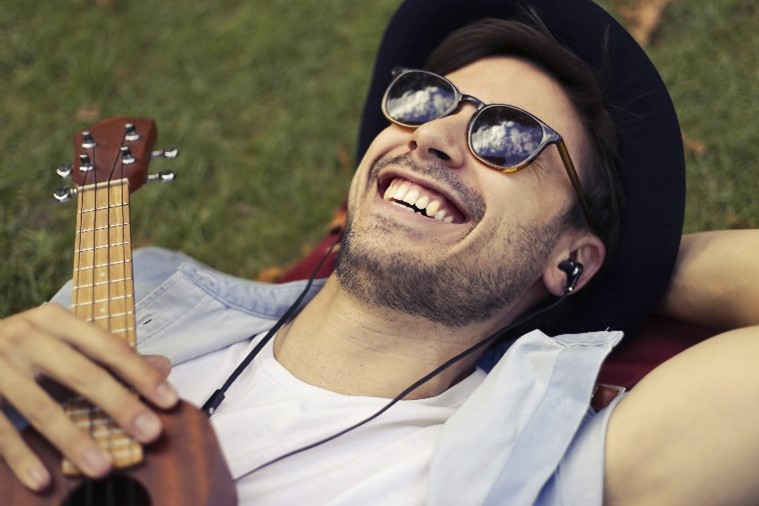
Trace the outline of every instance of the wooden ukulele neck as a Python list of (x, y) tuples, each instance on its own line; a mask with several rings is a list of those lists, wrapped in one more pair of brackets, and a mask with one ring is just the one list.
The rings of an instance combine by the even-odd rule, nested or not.
[(78, 208), (75, 241), (72, 307), (75, 314), (101, 328), (121, 337), (132, 346), (136, 344), (135, 331), (129, 198), (128, 183), (125, 179), (81, 188), (78, 193)]
[[(75, 240), (72, 309), (76, 315), (124, 339), (131, 347), (136, 345), (134, 299), (129, 199), (129, 183), (127, 179), (123, 179), (81, 187), (78, 192), (78, 208)], [(65, 407), (67, 413), (79, 428), (89, 434), (109, 454), (116, 468), (128, 467), (142, 461), (143, 453), (141, 445), (119, 427), (107, 414), (80, 397), (73, 397), (66, 402)], [(63, 459), (63, 473), (69, 475), (80, 474), (70, 461)]]

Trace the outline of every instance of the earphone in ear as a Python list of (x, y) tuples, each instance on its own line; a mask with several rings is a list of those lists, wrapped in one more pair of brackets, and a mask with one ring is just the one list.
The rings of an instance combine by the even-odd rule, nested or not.
[(565, 295), (572, 293), (576, 286), (583, 272), (584, 267), (582, 264), (571, 259), (567, 259), (559, 263), (558, 268), (567, 274), (567, 280), (565, 288)]

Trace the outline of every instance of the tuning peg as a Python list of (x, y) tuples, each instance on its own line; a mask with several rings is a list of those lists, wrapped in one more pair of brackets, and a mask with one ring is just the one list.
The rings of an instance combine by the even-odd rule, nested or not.
[(175, 171), (172, 170), (168, 171), (163, 171), (156, 174), (152, 174), (147, 176), (147, 183), (158, 182), (170, 182), (176, 179), (176, 175)]
[(82, 143), (81, 145), (83, 149), (93, 149), (96, 145), (96, 144), (92, 136), (90, 131), (83, 131), (82, 134)]
[(151, 158), (160, 158), (173, 159), (179, 157), (179, 151), (178, 147), (172, 146), (165, 148), (154, 150), (151, 154)]
[(139, 140), (141, 136), (137, 132), (134, 123), (127, 123), (124, 125), (125, 131), (125, 140), (131, 142)]
[(56, 200), (61, 203), (64, 203), (70, 200), (77, 192), (76, 188), (72, 187), (62, 187), (54, 191), (53, 195)]
[(56, 170), (56, 172), (61, 178), (66, 178), (70, 177), (73, 169), (73, 165), (70, 163), (60, 165)]
[(80, 161), (80, 165), (79, 170), (82, 172), (88, 172), (93, 170), (94, 166), (90, 158), (87, 154), (79, 154)]
[(120, 149), (122, 157), (122, 163), (126, 165), (132, 164), (136, 162), (135, 158), (132, 154), (129, 148), (123, 145)]

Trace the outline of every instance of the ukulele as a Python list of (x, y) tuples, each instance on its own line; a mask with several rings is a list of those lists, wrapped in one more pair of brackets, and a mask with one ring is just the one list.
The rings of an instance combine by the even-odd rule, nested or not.
[[(0, 505), (16, 506), (33, 505), (214, 505), (237, 504), (236, 492), (233, 481), (207, 416), (191, 405), (182, 402), (174, 409), (159, 414), (164, 428), (159, 440), (144, 447), (120, 428), (104, 413), (81, 397), (73, 396), (64, 402), (64, 409), (77, 426), (86, 432), (111, 455), (114, 470), (106, 478), (94, 480), (81, 476), (75, 465), (66, 459), (32, 428), (25, 430), (22, 436), (51, 472), (54, 482), (42, 493), (31, 492), (19, 482), (4, 463), (0, 463)], [(89, 130), (75, 134), (75, 162), (71, 170), (78, 202), (73, 273), (72, 309), (76, 315), (122, 338), (132, 346), (136, 344), (129, 199), (130, 193), (140, 188), (148, 178), (147, 169), (157, 134), (155, 123), (147, 118), (116, 117), (98, 123)]]

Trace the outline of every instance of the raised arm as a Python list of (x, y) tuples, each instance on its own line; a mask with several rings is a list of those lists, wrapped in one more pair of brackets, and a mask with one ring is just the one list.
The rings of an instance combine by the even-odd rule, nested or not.
[(664, 315), (725, 330), (759, 324), (759, 229), (711, 231), (684, 235), (671, 285), (659, 309)]
[(660, 365), (640, 381), (622, 400), (611, 416), (607, 435), (605, 473), (605, 504), (757, 504), (759, 497), (756, 463), (759, 459), (759, 406), (756, 395), (759, 385), (759, 264), (756, 257), (759, 244), (759, 230), (741, 230), (700, 233), (684, 236), (673, 282), (662, 306), (664, 314), (691, 321), (722, 328), (725, 332), (699, 343)]

